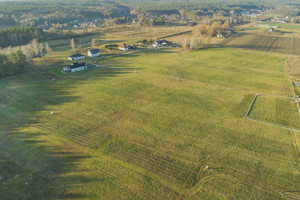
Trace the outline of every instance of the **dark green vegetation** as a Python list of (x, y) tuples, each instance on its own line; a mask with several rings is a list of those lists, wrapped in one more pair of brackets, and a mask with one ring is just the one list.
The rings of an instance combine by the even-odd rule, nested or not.
[[(9, 198), (31, 198), (42, 197), (46, 199), (60, 198), (97, 199), (260, 199), (284, 199), (288, 196), (299, 197), (299, 145), (299, 135), (280, 128), (257, 123), (243, 118), (257, 92), (291, 96), (293, 91), (284, 71), (286, 56), (246, 50), (218, 48), (191, 52), (168, 49), (126, 55), (99, 61), (102, 67), (76, 73), (66, 76), (55, 76), (44, 73), (14, 77), (0, 81), (0, 138), (1, 166), (9, 166), (10, 170), (0, 170), (1, 184), (0, 195)], [(33, 174), (34, 180), (30, 182), (30, 174)], [(46, 181), (49, 187), (42, 187)], [(30, 190), (28, 183), (34, 189)]]
[(129, 15), (130, 11), (129, 7), (125, 6), (113, 1), (91, 0), (87, 0), (79, 2), (74, 0), (67, 0), (63, 1), (57, 0), (44, 1), (40, 0), (41, 1), (24, 1), (4, 2), (0, 2), (0, 25), (26, 25), (35, 26), (40, 25), (45, 23), (49, 25), (59, 23), (61, 24), (75, 20), (89, 19), (100, 18), (121, 17)]
[[(168, 0), (163, 0), (154, 2), (149, 0), (140, 1), (134, 0), (121, 0), (130, 4), (137, 5), (141, 9), (149, 11), (161, 10), (164, 9), (169, 12), (173, 11), (186, 10), (197, 10), (201, 9), (205, 10), (214, 9), (232, 10), (251, 9), (260, 9), (266, 7), (264, 6), (271, 7), (286, 4), (296, 3), (298, 1), (288, 0), (283, 1), (277, 0), (270, 1), (266, 0), (251, 0), (246, 2), (241, 0), (233, 1), (234, 0), (229, 0), (221, 2), (217, 0), (205, 0), (207, 1), (202, 0), (198, 1), (194, 0), (185, 1), (179, 0), (172, 1)], [(173, 13), (168, 13), (171, 14)]]
[[(70, 28), (75, 24), (75, 20), (78, 20), (82, 22), (86, 19), (90, 20), (95, 19), (102, 19), (96, 22), (100, 25), (103, 24), (103, 19), (107, 18), (111, 19), (114, 18), (115, 23), (124, 23), (131, 22), (133, 18), (137, 18), (138, 16), (151, 13), (155, 15), (166, 14), (177, 14), (182, 16), (180, 17), (191, 16), (213, 16), (215, 11), (222, 11), (225, 17), (226, 16), (230, 15), (230, 11), (235, 11), (238, 16), (241, 11), (255, 9), (260, 10), (264, 10), (272, 8), (275, 9), (274, 12), (281, 13), (286, 12), (284, 13), (290, 16), (295, 16), (299, 15), (299, 4), (297, 0), (284, 0), (286, 1), (274, 0), (270, 1), (266, 0), (251, 0), (246, 2), (242, 0), (228, 0), (221, 2), (218, 0), (191, 0), (187, 1), (179, 0), (162, 0), (158, 1), (142, 0), (118, 0), (114, 1), (96, 0), (87, 0), (83, 1), (69, 0), (62, 1), (56, 0), (44, 1), (41, 0), (37, 1), (26, 1), (0, 2), (0, 27), (23, 25), (38, 26), (38, 25), (47, 28), (57, 25), (57, 23), (62, 24), (68, 23)], [(154, 25), (164, 24), (162, 20), (156, 19)], [(287, 13), (288, 10), (292, 10), (292, 12)]]
[(0, 29), (0, 46), (1, 48), (9, 46), (20, 46), (20, 45), (29, 43), (32, 39), (44, 39), (45, 35), (45, 34), (42, 29), (38, 28), (30, 27), (25, 27), (12, 27), (10, 28)]
[(15, 52), (17, 53), (11, 53), (8, 58), (4, 55), (0, 54), (0, 76), (1, 78), (12, 75), (21, 73), (25, 71), (26, 63), (27, 65), (25, 55), (20, 51)]

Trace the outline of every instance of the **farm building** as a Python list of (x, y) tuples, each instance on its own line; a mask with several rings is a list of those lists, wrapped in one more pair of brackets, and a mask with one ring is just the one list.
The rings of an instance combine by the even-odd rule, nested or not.
[(87, 63), (84, 62), (82, 63), (75, 62), (73, 63), (69, 66), (65, 67), (63, 67), (63, 71), (67, 73), (72, 72), (80, 71), (88, 69), (87, 68)]
[(169, 41), (165, 40), (157, 40), (153, 45), (154, 47), (168, 45), (169, 43)]
[(88, 51), (88, 56), (91, 57), (96, 57), (100, 56), (100, 52), (99, 49), (92, 49)]
[(124, 51), (128, 51), (129, 47), (130, 46), (125, 43), (121, 43), (123, 44), (119, 45), (118, 49), (119, 47), (119, 49)]
[(69, 60), (80, 60), (85, 59), (85, 56), (81, 54), (77, 53), (79, 54), (74, 54), (68, 57)]

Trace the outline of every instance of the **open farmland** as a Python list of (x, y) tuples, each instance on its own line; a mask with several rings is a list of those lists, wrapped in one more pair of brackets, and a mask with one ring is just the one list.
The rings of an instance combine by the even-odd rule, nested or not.
[(267, 51), (279, 53), (288, 54), (300, 55), (300, 38), (292, 37), (283, 37), (271, 35), (255, 34), (247, 33), (243, 33), (228, 39), (221, 43), (221, 46), (235, 48), (241, 48), (257, 50), (262, 51)]
[(215, 48), (206, 50), (187, 52), (171, 49), (161, 49), (106, 59), (98, 62), (102, 67), (65, 76), (57, 76), (46, 74), (17, 76), (0, 81), (0, 99), (2, 103), (0, 113), (0, 142), (6, 145), (0, 145), (1, 165), (0, 176), (5, 178), (0, 180), (0, 195), (6, 199), (19, 198), (38, 199), (42, 196), (47, 199), (222, 199), (272, 199), (299, 198), (299, 160), (294, 157), (299, 154), (294, 147), (299, 144), (299, 135), (293, 135), (293, 146), (290, 132), (279, 127), (267, 126), (243, 118), (257, 92), (289, 96), (293, 96), (293, 90), (283, 69), (287, 56), (247, 50)]

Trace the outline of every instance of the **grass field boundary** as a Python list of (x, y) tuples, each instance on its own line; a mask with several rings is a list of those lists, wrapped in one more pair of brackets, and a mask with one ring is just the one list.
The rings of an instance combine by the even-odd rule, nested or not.
[[(269, 122), (264, 121), (255, 119), (249, 117), (249, 115), (255, 104), (256, 100), (258, 97), (259, 96), (273, 96), (279, 98), (283, 98), (292, 100), (296, 100), (298, 98), (287, 97), (275, 95), (269, 94), (259, 94), (257, 93), (252, 102), (252, 103), (249, 108), (247, 114), (246, 112), (245, 118), (256, 122), (265, 124), (279, 127), (292, 131), (300, 132), (300, 129), (295, 128), (287, 126), (282, 125), (280, 124)], [(298, 112), (300, 117), (300, 111), (299, 104), (297, 104)]]
[(247, 112), (245, 116), (245, 118), (247, 118), (251, 111), (253, 107), (258, 96), (258, 94), (256, 94)]
[[(296, 85), (295, 82), (292, 82), (292, 85), (294, 93), (296, 99), (298, 99), (297, 96), (296, 87), (295, 89)], [(298, 112), (300, 118), (300, 106), (298, 102), (297, 104)]]
[(298, 129), (286, 126), (274, 123), (263, 121), (251, 118), (248, 116), (247, 119), (260, 123), (270, 125), (279, 127), (285, 129), (292, 131), (300, 132), (300, 130)]
[(296, 155), (295, 153), (296, 161), (299, 162), (299, 152), (300, 154), (299, 149), (299, 145), (296, 137), (295, 132), (291, 131), (291, 135), (293, 147), (295, 150)]

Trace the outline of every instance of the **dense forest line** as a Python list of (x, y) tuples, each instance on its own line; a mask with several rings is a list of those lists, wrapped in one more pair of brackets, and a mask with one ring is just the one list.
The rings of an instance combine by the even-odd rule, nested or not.
[(17, 74), (24, 72), (27, 64), (25, 56), (21, 51), (16, 51), (18, 52), (12, 53), (8, 56), (6, 56), (2, 54), (0, 54), (0, 78)]
[(247, 1), (241, 0), (224, 0), (222, 1), (216, 0), (161, 0), (157, 1), (147, 0), (119, 0), (125, 2), (130, 5), (134, 5), (136, 9), (140, 12), (153, 12), (169, 14), (176, 14), (180, 11), (184, 11), (185, 13), (194, 12), (198, 10), (224, 10), (226, 11), (233, 10), (237, 11), (245, 9), (249, 10), (252, 9), (258, 9), (262, 10), (267, 9), (274, 9), (278, 7), (285, 6), (290, 5), (288, 6), (299, 7), (300, 5), (299, 0), (251, 0)]
[(221, 10), (228, 11), (233, 10), (237, 11), (255, 9), (263, 10), (270, 9), (275, 9), (279, 7), (284, 8), (278, 10), (282, 12), (286, 11), (283, 6), (288, 6), (294, 10), (289, 15), (300, 15), (300, 4), (298, 0), (250, 0), (246, 1), (242, 0), (222, 0), (222, 3), (218, 0), (159, 0), (155, 1), (151, 0), (83, 0), (85, 1), (67, 0), (63, 1), (57, 0), (38, 0), (36, 1), (18, 1), (0, 2), (0, 27), (7, 26), (25, 25), (34, 26), (42, 26), (45, 28), (49, 28), (56, 23), (63, 24), (78, 20), (113, 18), (125, 17), (148, 12), (155, 14), (169, 14), (190, 15), (201, 15), (202, 11), (213, 10)]
[(113, 1), (91, 0), (80, 1), (70, 0), (61, 1), (57, 0), (53, 0), (47, 1), (40, 0), (38, 1), (24, 1), (4, 2), (0, 2), (0, 26), (23, 25), (36, 26), (45, 24), (49, 25), (59, 23), (66, 23), (72, 20), (80, 20), (98, 18), (110, 18), (128, 16), (130, 15), (130, 8), (128, 7)]
[(45, 35), (44, 31), (40, 28), (31, 27), (25, 26), (21, 27), (12, 27), (8, 28), (0, 29), (0, 46), (1, 48), (9, 46), (14, 46), (19, 45), (26, 44), (30, 41), (35, 38), (38, 39), (44, 39)]

